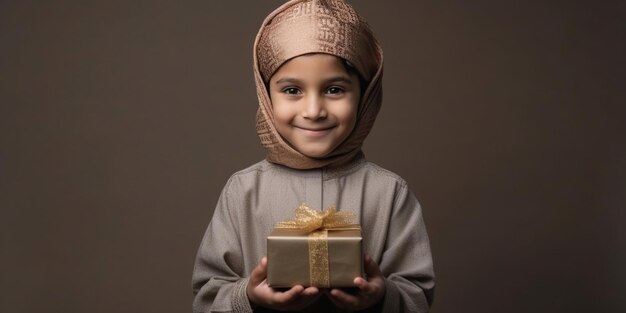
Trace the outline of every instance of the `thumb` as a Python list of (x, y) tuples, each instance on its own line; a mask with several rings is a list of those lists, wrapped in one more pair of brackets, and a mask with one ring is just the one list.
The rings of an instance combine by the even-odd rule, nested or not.
[(369, 277), (378, 277), (382, 276), (382, 273), (379, 268), (377, 263), (368, 255), (365, 255), (365, 261), (364, 263), (365, 271)]
[(252, 271), (249, 279), (249, 283), (253, 286), (257, 286), (261, 284), (265, 279), (267, 275), (267, 258), (263, 257), (257, 267)]

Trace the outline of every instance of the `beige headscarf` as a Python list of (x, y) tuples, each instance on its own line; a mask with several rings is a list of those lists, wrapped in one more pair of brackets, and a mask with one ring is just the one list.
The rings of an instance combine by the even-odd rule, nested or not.
[[(259, 104), (257, 115), (257, 132), (262, 144), (267, 150), (267, 161), (298, 169), (310, 169), (344, 164), (360, 154), (363, 142), (373, 126), (382, 101), (382, 78), (383, 58), (382, 49), (367, 24), (350, 5), (341, 0), (291, 0), (279, 7), (265, 19), (256, 38), (254, 46), (254, 72)], [(295, 57), (312, 53), (321, 53), (330, 54), (346, 60), (355, 67), (366, 84), (357, 113), (357, 122), (354, 129), (344, 142), (328, 155), (322, 158), (311, 158), (294, 149), (283, 139), (275, 129), (272, 105), (266, 86), (271, 77), (282, 64)]]

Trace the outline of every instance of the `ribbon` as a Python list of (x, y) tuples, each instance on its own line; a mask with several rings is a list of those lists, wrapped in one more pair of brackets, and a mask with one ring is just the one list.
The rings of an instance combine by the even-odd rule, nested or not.
[(295, 211), (295, 219), (286, 221), (279, 222), (275, 227), (279, 228), (296, 229), (301, 230), (307, 233), (322, 229), (330, 230), (335, 229), (354, 228), (359, 226), (352, 224), (355, 215), (351, 212), (337, 211), (335, 207), (331, 207), (327, 208), (322, 211), (312, 209), (303, 202)]
[(331, 207), (327, 208), (322, 211), (312, 209), (303, 203), (295, 210), (295, 219), (286, 221), (279, 222), (275, 228), (279, 228), (300, 230), (308, 233), (309, 261), (309, 269), (310, 285), (325, 288), (330, 287), (329, 259), (328, 250), (328, 230), (355, 229), (360, 229), (359, 225), (351, 224), (355, 214), (349, 212), (337, 211), (335, 207)]

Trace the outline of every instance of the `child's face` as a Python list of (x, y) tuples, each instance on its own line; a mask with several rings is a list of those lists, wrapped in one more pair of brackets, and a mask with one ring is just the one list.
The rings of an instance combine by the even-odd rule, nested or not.
[(275, 127), (281, 136), (286, 140), (297, 150), (307, 156), (315, 158), (320, 158), (329, 154), (346, 139), (353, 129), (356, 123), (356, 115), (360, 97), (360, 87), (358, 77), (354, 74), (349, 74), (342, 59), (331, 55), (323, 54), (311, 54), (297, 57), (283, 64), (275, 74), (271, 77), (269, 85), (270, 97), (272, 102)]

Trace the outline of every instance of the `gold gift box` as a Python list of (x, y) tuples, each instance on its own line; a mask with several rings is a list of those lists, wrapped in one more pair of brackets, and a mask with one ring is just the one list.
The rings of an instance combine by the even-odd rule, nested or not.
[[(274, 288), (291, 287), (296, 285), (313, 286), (324, 288), (335, 287), (339, 288), (346, 287), (354, 287), (353, 280), (359, 276), (363, 277), (362, 240), (361, 231), (359, 227), (348, 229), (335, 229), (314, 232), (310, 234), (301, 230), (275, 228), (267, 238), (268, 275), (267, 280), (269, 285)], [(324, 246), (321, 254), (317, 248)], [(321, 274), (324, 278), (319, 278)]]

